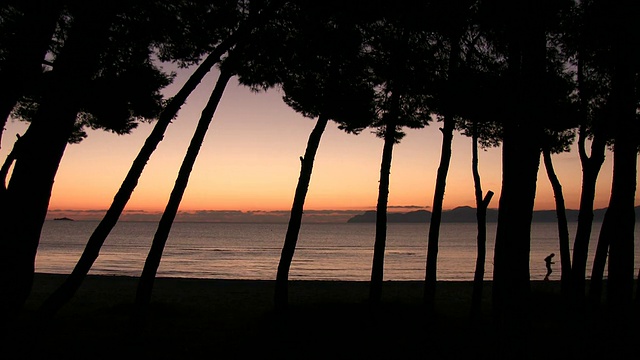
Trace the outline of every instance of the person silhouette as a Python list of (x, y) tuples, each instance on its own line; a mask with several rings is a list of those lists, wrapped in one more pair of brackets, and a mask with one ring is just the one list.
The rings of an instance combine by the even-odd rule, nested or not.
[(552, 253), (546, 257), (545, 258), (544, 260), (546, 265), (547, 271), (546, 275), (544, 279), (546, 281), (550, 280), (549, 279), (549, 277), (552, 272), (552, 270), (551, 265), (555, 263), (552, 260), (555, 255), (556, 254)]

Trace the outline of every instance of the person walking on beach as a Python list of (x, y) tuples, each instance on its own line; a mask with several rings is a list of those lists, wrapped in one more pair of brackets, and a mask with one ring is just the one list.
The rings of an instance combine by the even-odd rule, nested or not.
[(549, 279), (549, 277), (552, 272), (552, 270), (551, 265), (555, 263), (552, 261), (555, 254), (553, 253), (549, 254), (544, 260), (546, 265), (547, 271), (546, 275), (544, 279), (546, 281), (550, 280)]

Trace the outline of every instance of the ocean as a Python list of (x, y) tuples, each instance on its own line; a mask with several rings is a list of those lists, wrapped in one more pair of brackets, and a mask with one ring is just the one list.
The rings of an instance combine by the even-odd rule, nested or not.
[[(172, 228), (158, 272), (158, 277), (175, 277), (270, 280), (274, 279), (286, 230), (288, 224), (175, 222)], [(309, 223), (302, 226), (290, 274), (291, 280), (340, 280), (369, 281), (370, 275), (376, 224), (325, 224)], [(155, 222), (119, 222), (108, 237), (90, 274), (139, 276), (157, 226)], [(36, 272), (66, 274), (71, 273), (98, 221), (55, 221), (45, 221), (36, 260)], [(388, 226), (384, 280), (424, 280), (427, 244), (428, 224), (408, 223), (390, 223)], [(476, 257), (476, 223), (443, 223), (441, 229), (437, 279), (445, 281), (473, 280)], [(560, 259), (556, 223), (533, 223), (530, 258), (531, 280), (542, 280), (546, 272), (544, 258), (552, 252), (556, 254), (551, 280), (560, 280)], [(491, 222), (488, 226), (485, 279), (492, 279), (492, 263), (496, 224)], [(601, 223), (595, 223), (592, 234), (588, 270), (589, 274)], [(636, 275), (638, 271), (640, 252), (637, 245), (635, 251)], [(575, 235), (576, 223), (570, 223), (570, 235)]]

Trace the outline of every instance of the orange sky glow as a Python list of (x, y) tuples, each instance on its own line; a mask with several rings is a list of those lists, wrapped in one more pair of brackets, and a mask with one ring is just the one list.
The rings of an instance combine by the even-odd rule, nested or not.
[[(180, 210), (190, 212), (205, 210), (282, 211), (290, 209), (300, 167), (299, 156), (304, 154), (307, 139), (315, 121), (305, 118), (288, 108), (281, 99), (282, 94), (275, 90), (264, 93), (253, 93), (232, 78), (214, 118), (194, 168)], [(122, 136), (93, 130), (81, 144), (68, 146), (58, 172), (50, 204), (50, 218), (67, 210), (83, 211), (89, 214), (101, 214), (88, 211), (107, 209), (152, 126), (144, 123), (130, 135)], [(305, 208), (309, 210), (373, 210), (376, 204), (382, 142), (367, 129), (359, 136), (343, 133), (331, 122), (323, 136), (317, 156)], [(160, 212), (164, 209), (196, 123), (217, 76), (213, 71), (184, 106), (150, 160), (127, 207), (128, 212)], [(394, 150), (389, 201), (390, 211), (406, 211), (420, 208), (429, 209), (432, 204), (436, 173), (440, 157), (441, 137), (437, 122), (424, 129), (408, 131), (406, 136)], [(474, 206), (474, 192), (471, 171), (471, 140), (456, 132), (444, 206), (446, 210), (463, 205)], [(580, 193), (581, 169), (575, 145), (572, 152), (554, 157), (556, 170), (563, 185), (567, 208), (577, 209)], [(491, 190), (497, 193), (489, 207), (497, 208), (501, 178), (501, 157), (499, 148), (480, 152), (480, 170), (484, 191)], [(596, 208), (606, 207), (609, 199), (612, 161), (609, 152), (598, 181)], [(555, 201), (543, 166), (541, 162), (535, 209), (553, 209)], [(0, 155), (4, 159), (11, 147), (15, 133), (24, 133), (25, 125), (16, 121), (10, 121), (4, 134)], [(169, 96), (176, 92), (186, 78), (182, 73), (165, 92)]]

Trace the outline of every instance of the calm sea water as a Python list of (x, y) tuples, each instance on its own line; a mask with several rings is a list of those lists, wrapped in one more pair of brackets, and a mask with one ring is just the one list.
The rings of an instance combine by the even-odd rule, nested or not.
[[(157, 276), (232, 279), (274, 279), (287, 224), (174, 223)], [(370, 276), (375, 230), (375, 224), (303, 224), (290, 273), (290, 279), (309, 280), (349, 280), (368, 281)], [(121, 222), (114, 229), (102, 248), (101, 254), (91, 270), (92, 274), (139, 276), (157, 225), (152, 222)], [(69, 274), (80, 256), (89, 237), (99, 222), (92, 221), (46, 221), (36, 261), (36, 272)], [(428, 224), (394, 224), (389, 224), (385, 260), (385, 280), (424, 280)], [(475, 267), (476, 251), (476, 225), (472, 223), (447, 223), (442, 225), (438, 261), (438, 280), (472, 280)], [(551, 279), (559, 279), (560, 273), (557, 227), (556, 223), (537, 223), (533, 225), (531, 247), (531, 280), (542, 280), (545, 273), (544, 258), (553, 251), (557, 255)], [(492, 263), (496, 224), (489, 224), (485, 278), (492, 279)], [(600, 227), (599, 223), (594, 225), (590, 253), (592, 259)], [(640, 256), (636, 245), (636, 274)], [(570, 225), (570, 234), (575, 234), (576, 223)]]

